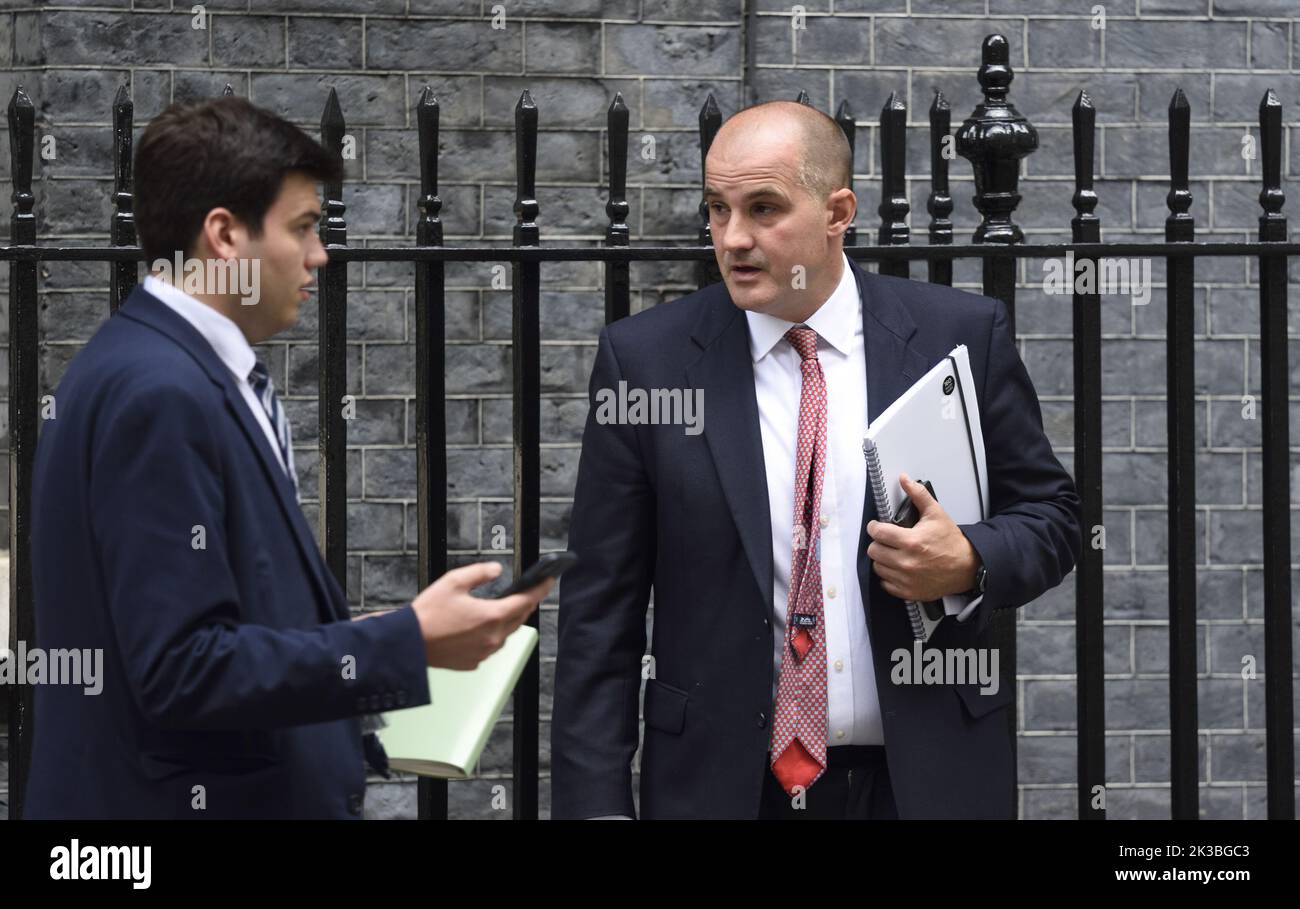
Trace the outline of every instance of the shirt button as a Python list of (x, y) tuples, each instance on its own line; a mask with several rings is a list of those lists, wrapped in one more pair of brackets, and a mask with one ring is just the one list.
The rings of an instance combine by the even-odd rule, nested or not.
[(843, 739), (845, 736), (845, 731), (841, 729), (836, 731), (836, 739)]
[(828, 597), (832, 599), (836, 598), (836, 588), (832, 586), (828, 588), (826, 592)]
[(843, 665), (843, 661), (838, 659), (834, 661), (833, 667), (837, 671), (842, 671)]
[(830, 517), (824, 514), (820, 516), (820, 526), (824, 528), (828, 526), (830, 522)]

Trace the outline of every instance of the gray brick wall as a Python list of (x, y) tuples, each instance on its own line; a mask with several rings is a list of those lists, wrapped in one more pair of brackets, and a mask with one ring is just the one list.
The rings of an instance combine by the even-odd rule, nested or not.
[[(629, 156), (632, 242), (694, 242), (700, 165), (695, 118), (710, 91), (726, 115), (743, 105), (746, 34), (742, 1), (551, 0), (505, 3), (506, 28), (492, 29), (493, 3), (446, 0), (212, 0), (207, 30), (192, 29), (188, 2), (97, 0), (46, 5), (0, 0), (0, 100), (22, 82), (36, 103), (39, 133), (57, 138), (58, 158), (36, 164), (41, 239), (106, 242), (110, 212), (110, 101), (119, 84), (131, 87), (139, 128), (170, 101), (212, 96), (226, 84), (315, 132), (328, 88), (336, 87), (358, 150), (344, 195), (351, 244), (411, 244), (417, 197), (413, 104), (427, 82), (442, 104), (441, 197), (448, 244), (509, 244), (513, 217), (513, 106), (526, 86), (539, 107), (539, 195), (543, 243), (599, 243), (604, 231), (604, 111), (617, 90), (630, 107), (632, 143), (655, 136), (656, 160)], [(1260, 96), (1274, 86), (1287, 106), (1286, 191), (1294, 200), (1300, 168), (1300, 122), (1293, 114), (1298, 12), (1291, 0), (1108, 0), (1104, 29), (1095, 27), (1089, 0), (806, 0), (806, 29), (791, 33), (791, 4), (758, 0), (753, 99), (792, 98), (802, 88), (823, 111), (848, 98), (855, 111), (859, 235), (872, 238), (879, 199), (877, 113), (891, 90), (908, 99), (908, 168), (913, 230), (923, 238), (929, 162), (924, 128), (933, 87), (942, 87), (958, 124), (980, 99), (975, 76), (982, 37), (996, 30), (1009, 36), (1016, 76), (1010, 97), (1039, 129), (1041, 149), (1026, 162), (1018, 220), (1031, 240), (1067, 240), (1072, 184), (1070, 105), (1085, 86), (1098, 107), (1097, 187), (1104, 239), (1160, 238), (1166, 211), (1166, 109), (1175, 86), (1191, 101), (1193, 212), (1202, 238), (1248, 239), (1256, 229), (1259, 162), (1241, 158), (1242, 136), (1256, 134)], [(1224, 258), (1197, 262), (1198, 599), (1201, 799), (1203, 817), (1252, 818), (1264, 816), (1263, 681), (1241, 679), (1242, 655), (1262, 660), (1260, 422), (1241, 419), (1242, 395), (1259, 393), (1256, 263)], [(1163, 288), (1143, 307), (1115, 295), (1103, 299), (1103, 371), (1107, 548), (1105, 626), (1108, 810), (1113, 819), (1169, 815)], [(407, 602), (416, 592), (412, 273), (409, 265), (377, 264), (350, 270), (348, 388), (360, 398), (349, 440), (349, 600), (360, 610)], [(509, 293), (491, 287), (491, 264), (448, 266), (447, 353), (451, 562), (500, 557), (509, 564), (511, 523)], [(1075, 815), (1074, 578), (1019, 612), (1020, 816), (1029, 818)], [(590, 367), (602, 311), (601, 268), (587, 262), (543, 266), (542, 548), (564, 546)], [(1073, 462), (1070, 301), (1041, 291), (1042, 262), (1023, 261), (1018, 299), (1019, 347), (1037, 386), (1051, 438), (1067, 468)], [(42, 381), (49, 387), (106, 313), (106, 266), (51, 262), (41, 267)], [(316, 488), (315, 313), (306, 306), (300, 325), (261, 347), (287, 400), (305, 494)], [(505, 716), (484, 752), (480, 780), (450, 785), (453, 817), (509, 817), (491, 806), (494, 785), (510, 789), (511, 717)], [(633, 312), (692, 290), (689, 266), (667, 263), (632, 267)], [(556, 611), (553, 601), (542, 609), (542, 769), (546, 773)], [(411, 816), (415, 790), (410, 780), (372, 782), (367, 816)], [(955, 222), (961, 240), (977, 225), (968, 163), (953, 162)], [(1300, 411), (1292, 404), (1292, 505), (1300, 501)], [(979, 264), (957, 263), (958, 285), (979, 289)], [(1300, 288), (1292, 288), (1291, 333), (1300, 338)], [(1292, 395), (1300, 391), (1300, 349), (1292, 343)], [(0, 155), (0, 195), (10, 191), (8, 157)], [(495, 525), (505, 528), (506, 550), (492, 548)], [(542, 815), (549, 813), (549, 779), (541, 782)]]

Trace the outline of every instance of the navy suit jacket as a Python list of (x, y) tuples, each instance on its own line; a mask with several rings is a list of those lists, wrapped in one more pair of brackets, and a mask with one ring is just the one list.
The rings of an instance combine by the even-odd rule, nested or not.
[(33, 754), (24, 815), (31, 818), (218, 818), (245, 817), (348, 818), (361, 816), (365, 779), (359, 715), (429, 702), (424, 648), (413, 608), (350, 622), (346, 596), (323, 559), (277, 455), (239, 393), (234, 376), (199, 332), (161, 301), (138, 287), (70, 363), (55, 395), (55, 418), (43, 421), (33, 481), (33, 569), (37, 645), (42, 648), (103, 649), (102, 693), (88, 696), (80, 686), (35, 685)]
[[(757, 818), (768, 759), (773, 708), (773, 545), (747, 322), (721, 282), (612, 324), (600, 332), (570, 527), (569, 547), (581, 560), (561, 578), (552, 734), (553, 817), (572, 818), (634, 813), (630, 765), (638, 744), (638, 701), (646, 639), (646, 603), (653, 587), (652, 673), (645, 683), (640, 808), (645, 818)], [(1078, 494), (1044, 434), (1037, 397), (1010, 335), (1005, 305), (994, 299), (937, 285), (865, 273), (849, 259), (861, 298), (871, 420), (959, 343), (968, 346), (986, 446), (992, 518), (962, 528), (988, 570), (986, 597), (964, 624), (948, 618), (936, 629), (927, 648), (988, 647), (988, 621), (995, 609), (1021, 606), (1060, 582), (1074, 566), (1080, 547)], [(891, 651), (913, 646), (903, 603), (885, 592), (868, 559), (865, 525), (877, 515), (868, 487), (856, 566), (872, 645), (887, 759), (900, 817), (1005, 817), (1010, 811), (1014, 786), (1008, 713), (1015, 695), (1009, 666), (997, 694), (980, 694), (980, 685), (897, 685), (890, 682)], [(595, 392), (624, 382), (638, 389), (704, 389), (703, 433), (689, 436), (680, 425), (596, 423)]]

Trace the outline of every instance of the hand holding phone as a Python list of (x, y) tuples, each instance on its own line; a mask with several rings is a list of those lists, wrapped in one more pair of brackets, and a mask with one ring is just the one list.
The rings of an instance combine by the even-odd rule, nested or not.
[(470, 591), (499, 577), (503, 566), (498, 562), (479, 562), (449, 571), (422, 591), (412, 603), (425, 647), (427, 665), (464, 671), (473, 669), (484, 659), (497, 651), (505, 641), (534, 611), (553, 586), (553, 578), (577, 561), (571, 552), (545, 555), (504, 592), (491, 599), (476, 597)]
[(578, 562), (578, 557), (571, 551), (543, 554), (537, 562), (517, 578), (500, 596), (503, 597), (522, 592), (548, 578), (555, 578)]

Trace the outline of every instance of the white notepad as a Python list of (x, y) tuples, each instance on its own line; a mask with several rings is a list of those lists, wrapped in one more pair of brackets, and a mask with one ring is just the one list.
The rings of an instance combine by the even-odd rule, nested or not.
[[(898, 398), (868, 426), (863, 447), (878, 520), (890, 521), (906, 497), (898, 480), (901, 472), (917, 482), (928, 480), (933, 487), (936, 499), (956, 524), (974, 523), (988, 517), (988, 479), (978, 405), (966, 347), (961, 344)], [(944, 615), (956, 615), (971, 599), (963, 594), (943, 597), (944, 614), (932, 619), (917, 602), (906, 603), (914, 637), (925, 642)]]
[(393, 770), (446, 779), (464, 779), (472, 777), (491, 732), (538, 642), (538, 630), (526, 624), (518, 627), (506, 640), (500, 649), (483, 660), (474, 670), (460, 671), (438, 668), (427, 669), (431, 699), (430, 704), (384, 713), (385, 726), (377, 731)]

